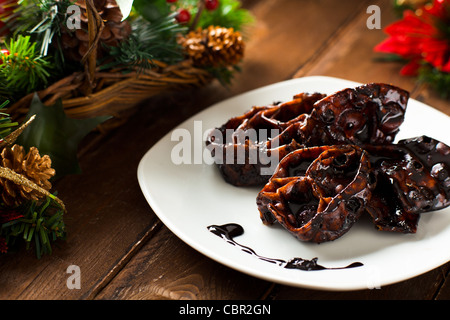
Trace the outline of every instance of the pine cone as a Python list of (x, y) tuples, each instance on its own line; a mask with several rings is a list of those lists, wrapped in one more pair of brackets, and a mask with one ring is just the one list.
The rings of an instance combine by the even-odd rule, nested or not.
[(184, 37), (180, 38), (180, 43), (183, 47), (186, 53), (193, 61), (196, 66), (206, 67), (210, 66), (214, 67), (221, 66), (227, 66), (236, 64), (242, 60), (244, 52), (244, 42), (239, 31), (234, 31), (234, 29), (214, 26), (210, 26), (206, 29), (199, 28), (195, 31), (191, 31)]
[[(123, 16), (115, 0), (94, 0), (94, 4), (104, 23), (104, 27), (97, 48), (97, 56), (100, 57), (105, 56), (107, 49), (102, 45), (104, 44), (108, 46), (117, 46), (121, 40), (126, 39), (131, 33), (131, 25), (126, 21), (121, 21)], [(63, 28), (61, 39), (61, 43), (65, 57), (71, 60), (80, 61), (89, 48), (88, 21), (85, 0), (78, 0), (75, 4), (79, 6), (81, 10), (81, 29), (73, 31)]]
[[(1, 166), (11, 169), (17, 173), (22, 175), (47, 191), (51, 189), (51, 184), (48, 180), (55, 175), (55, 170), (51, 166), (51, 160), (49, 156), (45, 155), (41, 157), (37, 148), (31, 147), (29, 152), (26, 155), (23, 147), (17, 144), (10, 147), (4, 148), (1, 154)], [(42, 196), (39, 192), (23, 185), (19, 185), (7, 179), (0, 178), (0, 184), (3, 188), (2, 193), (2, 198), (5, 204), (12, 206), (16, 206), (20, 204), (25, 200), (39, 200)]]

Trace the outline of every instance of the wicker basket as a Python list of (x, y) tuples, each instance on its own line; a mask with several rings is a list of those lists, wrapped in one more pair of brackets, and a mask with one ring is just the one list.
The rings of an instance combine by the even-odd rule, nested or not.
[[(84, 66), (84, 71), (76, 72), (60, 80), (37, 93), (42, 102), (46, 105), (52, 105), (60, 98), (67, 116), (80, 119), (105, 115), (113, 116), (106, 127), (114, 127), (124, 122), (124, 114), (142, 101), (156, 95), (169, 90), (177, 90), (192, 87), (200, 87), (206, 85), (212, 80), (212, 76), (204, 69), (194, 67), (191, 60), (185, 60), (179, 63), (172, 65), (157, 61), (152, 61), (154, 68), (144, 70), (140, 72), (125, 72), (119, 69), (101, 72), (96, 64), (96, 49), (103, 27), (103, 23), (94, 5), (92, 0), (86, 0), (86, 8), (88, 16), (89, 49), (81, 61)], [(32, 99), (35, 93), (31, 93), (10, 106), (7, 111), (16, 120), (22, 120), (27, 113)]]

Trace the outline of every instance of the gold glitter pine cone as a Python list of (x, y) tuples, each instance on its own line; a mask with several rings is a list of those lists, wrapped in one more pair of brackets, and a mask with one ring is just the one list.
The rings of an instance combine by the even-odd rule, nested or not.
[[(104, 23), (104, 28), (101, 34), (99, 42), (97, 46), (97, 53), (98, 57), (104, 56), (106, 50), (102, 44), (105, 44), (109, 46), (117, 46), (121, 40), (126, 39), (131, 33), (131, 27), (127, 20), (122, 21), (123, 16), (115, 0), (94, 0), (94, 4), (96, 9)], [(88, 21), (85, 0), (79, 0), (74, 3), (79, 6), (81, 10), (81, 15), (80, 20), (81, 24), (81, 28), (74, 31), (63, 29), (61, 36), (61, 43), (64, 50), (64, 55), (71, 60), (80, 61), (89, 49)]]
[(245, 45), (240, 32), (236, 31), (232, 28), (226, 28), (218, 26), (210, 26), (205, 29), (199, 28), (195, 31), (191, 31), (185, 36), (180, 39), (180, 43), (188, 57), (191, 58), (196, 66), (205, 67), (213, 67), (234, 65), (240, 62), (243, 58)]
[[(26, 178), (47, 191), (51, 189), (52, 186), (49, 179), (55, 175), (55, 171), (51, 166), (51, 160), (49, 156), (45, 155), (41, 157), (37, 148), (31, 147), (28, 153), (26, 154), (22, 146), (16, 144), (11, 147), (4, 148), (0, 155), (1, 159), (1, 165), (12, 170), (17, 173), (22, 175)], [(0, 178), (0, 185), (2, 188), (2, 198), (5, 204), (12, 206), (16, 206), (27, 200), (38, 200), (44, 196), (37, 191), (24, 185), (17, 184), (7, 179)]]

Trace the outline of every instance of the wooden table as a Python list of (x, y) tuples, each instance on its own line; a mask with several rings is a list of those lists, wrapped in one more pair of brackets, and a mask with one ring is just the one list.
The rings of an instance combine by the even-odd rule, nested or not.
[[(122, 300), (143, 299), (343, 299), (450, 299), (449, 263), (412, 279), (378, 289), (346, 292), (330, 292), (302, 289), (272, 283), (249, 276), (219, 264), (190, 248), (163, 225), (146, 202), (137, 181), (137, 166), (143, 155), (164, 135), (184, 120), (212, 104), (226, 98), (258, 87), (293, 78), (314, 75), (334, 76), (363, 83), (372, 82), (386, 82), (395, 84), (410, 91), (412, 97), (428, 104), (450, 115), (450, 104), (425, 87), (417, 84), (414, 79), (398, 75), (401, 65), (391, 62), (378, 62), (372, 48), (386, 37), (382, 30), (368, 29), (365, 23), (369, 16), (366, 12), (368, 5), (378, 5), (381, 9), (381, 24), (383, 28), (396, 19), (389, 0), (348, 0), (344, 1), (326, 0), (248, 0), (243, 2), (245, 7), (251, 10), (257, 21), (250, 30), (242, 72), (237, 74), (230, 88), (225, 88), (216, 83), (201, 89), (162, 95), (143, 104), (125, 125), (105, 135), (92, 134), (84, 141), (80, 150), (80, 163), (84, 173), (65, 177), (56, 183), (55, 188), (68, 207), (68, 212), (65, 218), (68, 234), (67, 240), (55, 246), (53, 254), (37, 259), (32, 250), (2, 256), (0, 260), (0, 299), (21, 299), (118, 299)], [(80, 288), (69, 289), (66, 282), (71, 274), (66, 272), (70, 265), (79, 266), (81, 274)], [(177, 177), (167, 177), (175, 182)]]

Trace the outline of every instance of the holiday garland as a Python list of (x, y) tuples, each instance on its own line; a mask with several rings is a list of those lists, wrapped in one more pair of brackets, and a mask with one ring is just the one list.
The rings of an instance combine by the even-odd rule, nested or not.
[[(52, 253), (51, 243), (59, 239), (65, 239), (65, 225), (63, 219), (65, 211), (65, 206), (63, 202), (50, 192), (52, 185), (49, 180), (55, 175), (55, 171), (52, 167), (51, 160), (48, 155), (41, 156), (37, 148), (33, 147), (27, 152), (16, 141), (19, 137), (33, 121), (35, 116), (19, 127), (17, 123), (12, 122), (8, 114), (1, 112), (0, 117), (0, 202), (0, 253), (5, 254), (17, 245), (24, 242), (29, 249), (34, 243), (36, 254), (39, 258), (45, 253)], [(4, 108), (8, 102), (4, 102), (0, 108)]]
[(421, 0), (397, 0), (395, 3), (396, 10), (402, 14), (402, 19), (393, 23), (385, 28), (385, 32), (390, 36), (375, 47), (376, 51), (392, 54), (406, 63), (400, 72), (402, 75), (411, 76), (416, 76), (421, 81), (428, 84), (436, 90), (445, 98), (450, 98), (450, 0), (435, 0), (431, 1)]
[[(229, 33), (229, 39), (237, 39), (236, 45), (243, 48), (241, 33), (244, 26), (250, 23), (253, 19), (249, 12), (241, 8), (238, 0), (134, 0), (131, 14), (124, 20), (123, 15), (115, 0), (94, 0), (93, 2), (104, 24), (97, 47), (97, 66), (105, 73), (119, 68), (133, 70), (137, 67), (150, 69), (154, 66), (151, 61), (160, 61), (174, 64), (190, 57), (189, 50), (180, 39), (189, 35), (191, 31), (218, 27), (217, 37), (222, 37)], [(83, 70), (83, 58), (89, 49), (88, 18), (85, 0), (72, 1), (68, 0), (0, 0), (0, 16), (3, 26), (0, 30), (5, 36), (2, 45), (4, 52), (0, 57), (3, 62), (0, 66), (0, 96), (13, 102), (30, 93), (44, 88), (53, 82), (75, 71)], [(229, 56), (233, 61), (227, 61), (222, 65), (206, 66), (213, 76), (228, 83), (231, 79), (229, 70), (238, 70), (237, 65), (243, 55), (239, 52), (238, 58)], [(73, 4), (79, 8), (81, 13), (79, 27), (72, 30), (67, 27), (67, 23), (72, 17), (69, 8)], [(234, 43), (227, 42), (228, 50)], [(214, 47), (215, 52), (224, 47)], [(31, 78), (28, 77), (28, 70), (32, 71)]]
[[(239, 70), (239, 63), (243, 58), (244, 46), (242, 31), (254, 19), (247, 10), (242, 9), (238, 0), (134, 0), (120, 0), (120, 3), (134, 3), (127, 18), (123, 16), (122, 9), (115, 0), (80, 0), (73, 2), (69, 0), (0, 0), (0, 20), (3, 24), (3, 42), (0, 54), (0, 99), (10, 101), (14, 110), (24, 110), (40, 104), (39, 98), (31, 97), (34, 92), (52, 92), (53, 96), (45, 104), (54, 106), (55, 111), (60, 109), (60, 96), (87, 97), (93, 93), (114, 92), (114, 90), (107, 90), (113, 79), (125, 78), (129, 73), (133, 78), (135, 73), (155, 74), (157, 80), (167, 76), (156, 76), (162, 65), (177, 65), (185, 62), (224, 84), (230, 83), (235, 71)], [(71, 162), (65, 167), (54, 154), (71, 154), (74, 140), (81, 140), (79, 136), (73, 139), (68, 135), (66, 145), (61, 143), (57, 131), (51, 132), (41, 125), (42, 131), (34, 128), (38, 125), (33, 123), (34, 134), (27, 134), (26, 137), (40, 136), (42, 141), (32, 141), (36, 144), (44, 146), (40, 150), (51, 156), (59, 175), (78, 172), (78, 167)], [(45, 122), (48, 127), (59, 128), (59, 132), (69, 132), (62, 125), (62, 116), (55, 117), (42, 110), (38, 122)], [(95, 117), (89, 115), (87, 121), (77, 123), (78, 127), (89, 128), (106, 120), (109, 116)], [(95, 109), (99, 104), (94, 101), (91, 106), (82, 106), (80, 110)], [(95, 73), (108, 76), (95, 82)], [(184, 80), (183, 70), (173, 72), (181, 76), (180, 83)], [(204, 75), (200, 74), (198, 83), (205, 83)], [(127, 96), (136, 96), (133, 86)], [(95, 46), (90, 32), (95, 29)], [(30, 147), (30, 141), (23, 139), (22, 143)], [(104, 101), (114, 100), (109, 94)], [(51, 145), (52, 140), (58, 141), (58, 145)], [(79, 11), (74, 19), (74, 8)], [(65, 88), (58, 87), (59, 83), (65, 84)], [(77, 27), (69, 28), (70, 22)], [(78, 130), (87, 134), (89, 130)], [(25, 118), (34, 114), (30, 111)], [(108, 115), (116, 113), (113, 109)]]
[[(56, 84), (69, 78), (85, 78), (92, 82), (90, 64), (95, 64), (96, 73), (110, 74), (112, 78), (134, 73), (141, 74), (155, 73), (164, 65), (188, 64), (203, 70), (212, 77), (225, 84), (230, 82), (244, 55), (244, 27), (253, 21), (251, 14), (242, 8), (239, 0), (124, 0), (0, 0), (0, 98), (1, 108), (23, 101), (29, 101), (28, 112), (21, 126), (6, 112), (0, 112), (0, 253), (9, 252), (24, 243), (27, 248), (34, 247), (38, 257), (51, 252), (53, 241), (65, 238), (64, 215), (66, 211), (64, 204), (51, 190), (53, 180), (64, 175), (80, 172), (76, 154), (78, 144), (86, 134), (111, 116), (91, 117), (87, 119), (71, 119), (65, 113), (61, 98), (52, 100), (51, 104), (44, 105), (37, 93), (51, 89)], [(93, 91), (89, 83), (81, 85), (73, 84), (73, 92), (79, 96), (87, 96)], [(93, 34), (96, 42), (93, 47)]]

